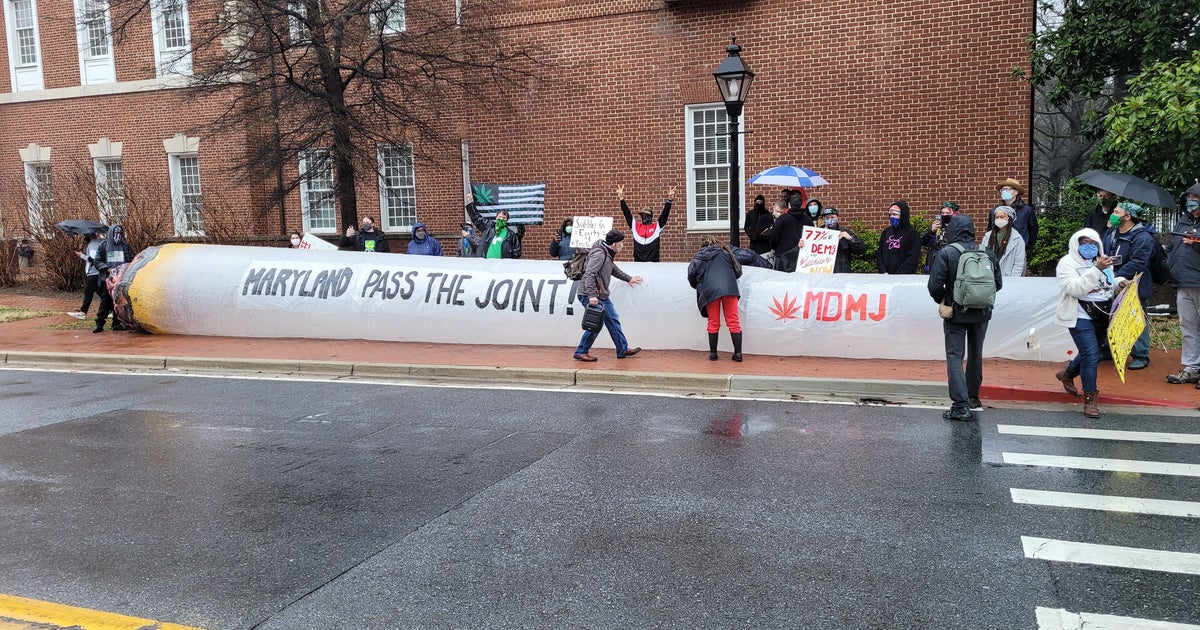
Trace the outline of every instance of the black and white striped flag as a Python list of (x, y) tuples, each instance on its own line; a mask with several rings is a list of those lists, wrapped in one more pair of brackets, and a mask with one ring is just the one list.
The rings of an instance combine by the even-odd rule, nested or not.
[(544, 214), (545, 182), (519, 185), (477, 183), (472, 182), (471, 186), (476, 208), (482, 217), (493, 220), (498, 210), (507, 210), (510, 216), (510, 223), (539, 225), (543, 223)]

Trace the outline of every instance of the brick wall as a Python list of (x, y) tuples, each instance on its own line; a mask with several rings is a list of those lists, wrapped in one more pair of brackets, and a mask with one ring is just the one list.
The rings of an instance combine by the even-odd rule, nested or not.
[[(509, 37), (546, 46), (556, 67), (532, 90), (515, 98), (513, 112), (449, 102), (461, 137), (469, 141), (472, 180), (548, 183), (546, 225), (527, 232), (527, 256), (547, 258), (547, 244), (563, 217), (576, 214), (608, 214), (621, 223), (614, 188), (623, 183), (631, 207), (659, 206), (669, 185), (679, 186), (672, 219), (663, 238), (664, 260), (689, 260), (703, 234), (687, 231), (685, 105), (717, 101), (712, 71), (724, 57), (731, 32), (737, 32), (744, 62), (757, 73), (743, 116), (745, 176), (776, 164), (792, 163), (816, 169), (832, 183), (815, 194), (841, 210), (843, 218), (861, 218), (881, 226), (891, 201), (907, 198), (914, 211), (929, 214), (944, 200), (954, 200), (979, 221), (996, 202), (995, 183), (1008, 175), (1026, 181), (1029, 170), (1029, 88), (1008, 78), (1013, 67), (1026, 64), (1024, 38), (1034, 24), (1032, 0), (866, 0), (852, 4), (777, 1), (680, 3), (669, 7), (656, 0), (521, 0), (495, 19)], [(222, 101), (186, 101), (178, 90), (147, 93), (0, 104), (0, 174), (20, 173), (18, 150), (33, 142), (52, 147), (55, 172), (65, 160), (87, 160), (86, 145), (102, 137), (125, 143), (126, 177), (167, 182), (162, 140), (220, 114)], [(417, 143), (436, 159), (418, 162), (416, 177), (418, 215), (450, 250), (463, 212), (458, 147), (428, 147)], [(205, 196), (220, 195), (227, 208), (260, 203), (275, 182), (242, 183), (224, 170), (248, 135), (235, 134), (201, 141), (201, 162)], [(47, 88), (79, 85), (73, 28), (41, 25)], [(118, 79), (126, 81), (153, 77), (149, 17), (143, 16), (116, 46)], [(358, 180), (359, 214), (379, 216), (377, 180), (368, 172)], [(69, 15), (69, 0), (40, 0), (39, 15)], [(279, 232), (279, 216), (270, 212), (254, 215), (255, 230)], [(300, 226), (298, 193), (287, 198), (287, 227)], [(745, 201), (760, 193), (773, 200), (777, 187), (741, 186)], [(9, 90), (7, 50), (1, 51), (0, 92)], [(4, 205), (5, 226), (25, 208)], [(403, 238), (392, 249), (403, 251)]]

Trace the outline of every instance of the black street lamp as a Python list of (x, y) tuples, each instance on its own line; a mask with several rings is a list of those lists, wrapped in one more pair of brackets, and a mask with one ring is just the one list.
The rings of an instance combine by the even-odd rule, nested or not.
[(731, 44), (726, 48), (728, 55), (713, 73), (726, 108), (729, 119), (729, 152), (730, 156), (729, 201), (730, 245), (737, 248), (740, 239), (739, 218), (741, 212), (740, 195), (740, 162), (738, 138), (738, 120), (755, 74), (744, 65), (740, 56), (741, 48), (736, 42), (736, 35), (733, 35)]

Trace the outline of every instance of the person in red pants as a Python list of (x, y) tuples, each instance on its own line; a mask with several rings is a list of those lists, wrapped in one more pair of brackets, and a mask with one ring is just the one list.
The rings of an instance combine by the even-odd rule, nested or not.
[(688, 269), (689, 284), (696, 289), (697, 301), (701, 316), (708, 318), (709, 359), (714, 361), (718, 359), (717, 349), (720, 326), (720, 315), (724, 311), (726, 325), (730, 332), (734, 350), (732, 357), (734, 361), (742, 362), (742, 334), (738, 313), (739, 291), (737, 281), (742, 274), (742, 268), (728, 245), (724, 244), (717, 235), (706, 235), (703, 240), (701, 248), (696, 254)]

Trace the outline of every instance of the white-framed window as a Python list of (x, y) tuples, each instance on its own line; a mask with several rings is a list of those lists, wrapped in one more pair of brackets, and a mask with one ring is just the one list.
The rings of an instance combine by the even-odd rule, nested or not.
[(45, 227), (55, 224), (54, 199), (50, 161), (38, 161), (24, 163), (29, 222), (30, 230), (35, 233), (43, 232)]
[(311, 30), (309, 16), (309, 0), (302, 0), (294, 2), (289, 2), (287, 6), (289, 13), (288, 17), (289, 23), (289, 35), (292, 42), (297, 43), (306, 43), (311, 41)]
[(405, 0), (373, 0), (372, 23), (375, 29), (385, 35), (393, 35), (403, 33), (406, 29), (406, 19)]
[[(687, 168), (687, 229), (729, 229), (730, 155), (728, 117), (723, 104), (689, 105), (685, 109)], [(737, 176), (744, 182), (744, 166), (740, 166)], [(738, 141), (740, 146), (742, 139), (740, 135)], [(739, 217), (741, 205), (739, 201)]]
[(111, 82), (115, 81), (115, 67), (112, 53), (111, 24), (107, 0), (75, 0), (76, 21), (81, 77), (81, 84), (86, 85)]
[(187, 0), (152, 0), (151, 4), (154, 27), (154, 43), (158, 78), (169, 76), (186, 76), (192, 74), (192, 53), (190, 41), (190, 31)]
[(406, 144), (401, 146), (387, 145), (378, 147), (380, 200), (380, 212), (385, 231), (402, 232), (411, 229), (416, 220), (415, 179), (412, 145)]
[(331, 160), (329, 150), (311, 150), (300, 153), (299, 159), (302, 220), (305, 231), (316, 233), (336, 233), (337, 221)]
[(4, 0), (4, 15), (7, 33), (9, 63), (12, 88), (14, 92), (34, 90), (40, 90), (44, 88), (36, 0)]
[(111, 224), (122, 222), (126, 217), (126, 202), (122, 160), (118, 157), (105, 159), (94, 159), (97, 201), (101, 222)]
[(199, 159), (197, 154), (171, 154), (169, 157), (174, 221), (176, 233), (182, 236), (196, 236), (204, 234)]

